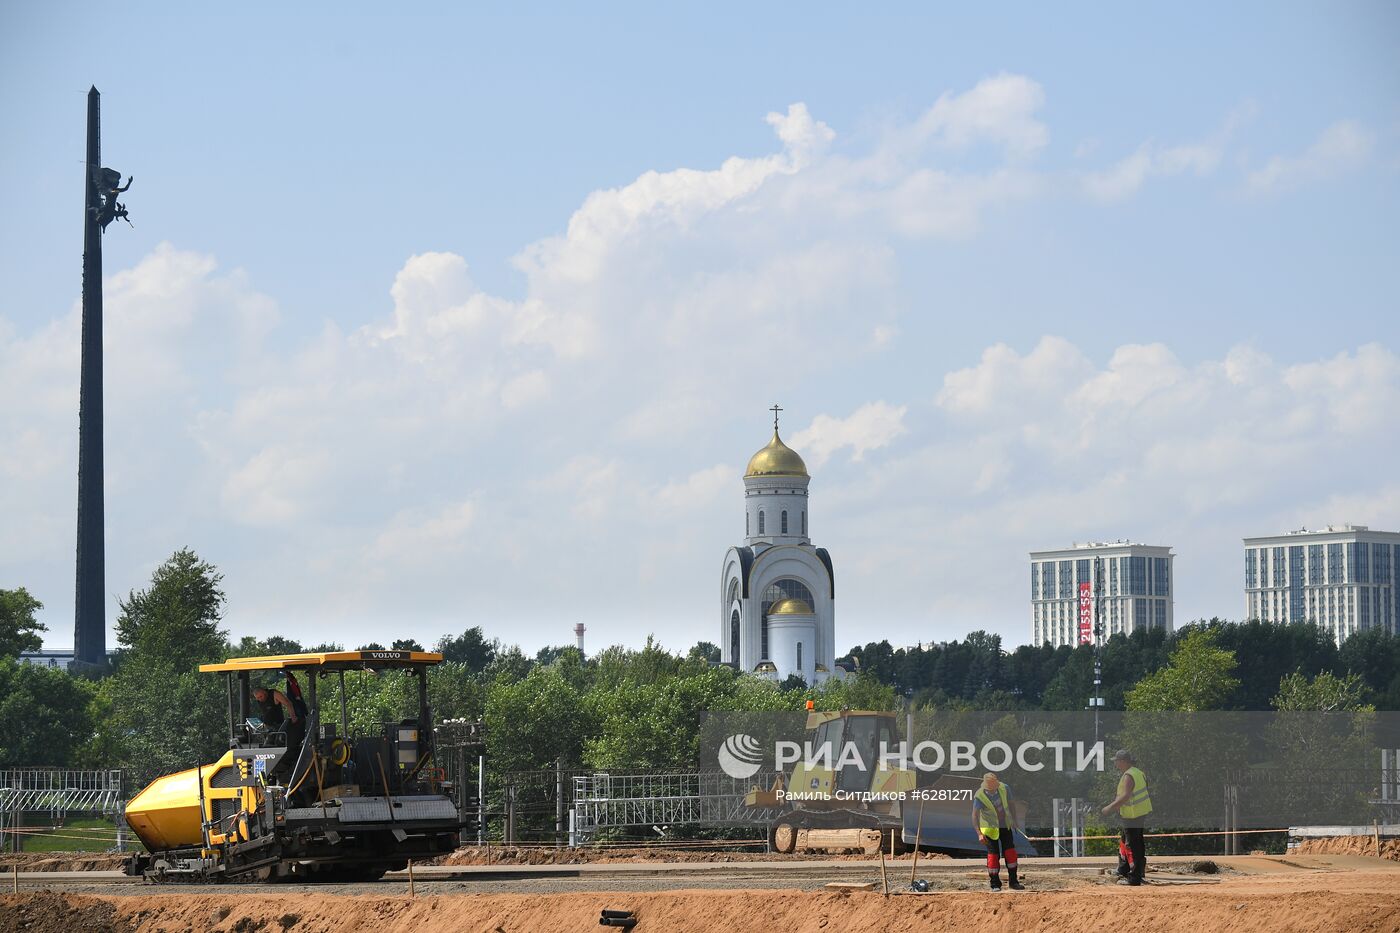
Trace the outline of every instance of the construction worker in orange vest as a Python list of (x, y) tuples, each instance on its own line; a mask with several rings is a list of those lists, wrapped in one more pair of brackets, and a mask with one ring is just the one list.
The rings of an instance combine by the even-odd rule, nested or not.
[(1119, 749), (1114, 756), (1114, 763), (1121, 774), (1115, 799), (1100, 810), (1105, 816), (1117, 812), (1122, 822), (1119, 851), (1118, 884), (1137, 886), (1144, 882), (1146, 866), (1144, 828), (1145, 819), (1153, 810), (1145, 774), (1136, 766), (1134, 756), (1126, 749)]
[(1014, 820), (1011, 810), (1011, 792), (1009, 787), (1000, 781), (994, 773), (987, 772), (979, 789), (974, 795), (972, 820), (980, 841), (986, 846), (990, 889), (994, 891), (1001, 891), (1000, 868), (1001, 857), (1005, 857), (1010, 889), (1023, 890), (1024, 886), (1019, 882), (1017, 872), (1018, 857), (1015, 849)]

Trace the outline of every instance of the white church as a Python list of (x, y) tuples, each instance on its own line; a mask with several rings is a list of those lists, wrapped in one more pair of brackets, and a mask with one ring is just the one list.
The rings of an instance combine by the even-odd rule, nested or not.
[(781, 440), (778, 429), (776, 405), (772, 441), (750, 458), (743, 480), (745, 489), (745, 537), (743, 545), (728, 548), (722, 567), (720, 639), (722, 661), (745, 671), (780, 682), (795, 673), (811, 685), (845, 673), (835, 666), (834, 571), (830, 553), (812, 545), (809, 535), (809, 474), (801, 457)]

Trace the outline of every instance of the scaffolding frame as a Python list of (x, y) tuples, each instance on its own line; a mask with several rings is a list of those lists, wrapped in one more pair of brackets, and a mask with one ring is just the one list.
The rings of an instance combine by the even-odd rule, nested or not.
[(771, 787), (777, 776), (776, 772), (761, 772), (749, 778), (737, 779), (721, 771), (622, 773), (600, 772), (577, 775), (573, 778), (573, 800), (569, 815), (570, 844), (586, 844), (599, 830), (630, 827), (661, 827), (691, 824), (718, 827), (766, 825), (771, 814), (766, 810), (745, 805), (744, 798), (754, 787)]
[(57, 825), (72, 813), (94, 814), (113, 817), (117, 822), (117, 839), (120, 846), (122, 835), (122, 769), (89, 770), (48, 768), (0, 769), (0, 850), (4, 847), (7, 835), (18, 822), (21, 813), (46, 813), (52, 824)]

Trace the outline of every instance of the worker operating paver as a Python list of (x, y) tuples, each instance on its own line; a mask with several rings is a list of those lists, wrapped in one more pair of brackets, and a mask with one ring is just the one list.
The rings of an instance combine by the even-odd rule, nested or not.
[(1005, 858), (1009, 887), (1014, 890), (1024, 890), (1018, 879), (1017, 868), (1018, 860), (1012, 826), (1011, 789), (989, 771), (984, 775), (982, 785), (974, 795), (972, 819), (979, 839), (987, 848), (987, 863), (990, 889), (996, 891), (1001, 890), (1000, 863)]

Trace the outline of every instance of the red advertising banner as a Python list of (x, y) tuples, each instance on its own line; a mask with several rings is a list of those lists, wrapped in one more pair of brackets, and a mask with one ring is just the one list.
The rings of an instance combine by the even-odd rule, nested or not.
[(1090, 582), (1079, 582), (1079, 638), (1080, 644), (1092, 644), (1094, 639), (1093, 626), (1094, 619), (1092, 586)]

